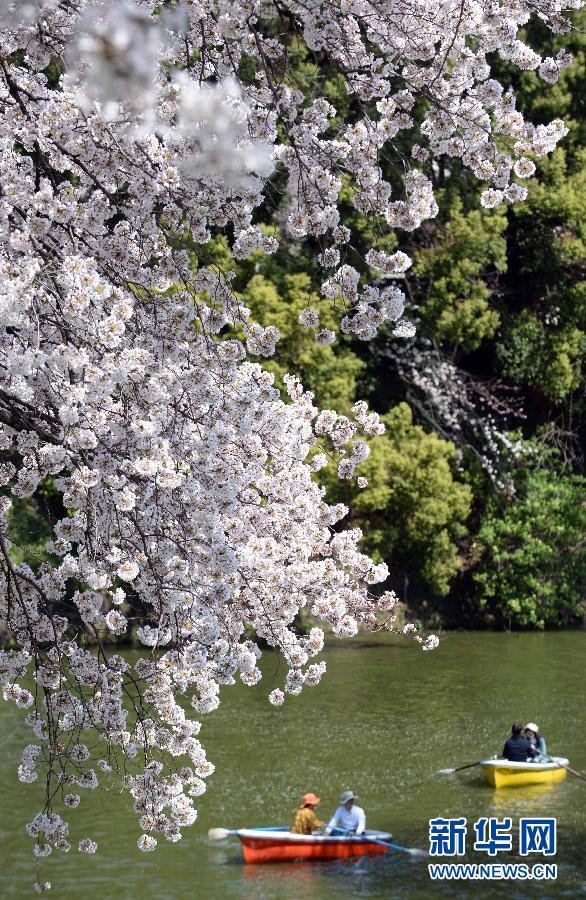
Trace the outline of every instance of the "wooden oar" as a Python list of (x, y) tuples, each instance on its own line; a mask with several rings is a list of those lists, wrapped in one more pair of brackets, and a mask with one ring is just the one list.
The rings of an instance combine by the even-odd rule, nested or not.
[(474, 767), (482, 764), (483, 761), (477, 761), (475, 762), (466, 764), (453, 768), (446, 768), (439, 770), (439, 774), (452, 774), (468, 768)]
[(545, 754), (542, 754), (543, 757), (549, 761), (555, 763), (562, 768), (566, 769), (569, 772), (581, 780), (586, 781), (586, 775), (583, 774), (572, 768), (568, 765), (563, 764), (559, 760)]
[(429, 855), (427, 852), (417, 848), (406, 848), (391, 842), (380, 839), (364, 834), (359, 834), (343, 829), (338, 826), (334, 826), (334, 830), (348, 836), (356, 837), (367, 842), (378, 844), (387, 848), (407, 853), (413, 857), (423, 858)]

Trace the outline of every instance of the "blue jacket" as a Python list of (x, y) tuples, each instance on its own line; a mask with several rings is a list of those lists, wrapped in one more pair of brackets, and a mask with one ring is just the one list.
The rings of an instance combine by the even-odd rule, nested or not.
[(550, 758), (547, 755), (547, 751), (545, 739), (539, 734), (536, 739), (537, 740), (531, 741), (532, 746), (535, 752), (535, 756), (534, 761), (546, 761)]

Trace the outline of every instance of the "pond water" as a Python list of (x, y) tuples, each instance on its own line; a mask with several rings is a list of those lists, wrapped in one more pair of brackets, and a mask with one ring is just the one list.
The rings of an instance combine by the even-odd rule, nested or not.
[[(445, 636), (438, 650), (425, 655), (412, 642), (384, 637), (362, 637), (328, 646), (325, 655), (329, 670), (322, 684), (274, 709), (266, 701), (267, 692), (282, 681), (275, 656), (266, 653), (263, 680), (257, 688), (225, 687), (221, 708), (206, 719), (200, 736), (217, 768), (199, 805), (199, 819), (178, 845), (163, 844), (148, 856), (137, 851), (138, 826), (125, 795), (103, 791), (70, 815), (72, 838), (90, 836), (100, 843), (96, 856), (53, 854), (43, 865), (42, 876), (52, 882), (54, 898), (170, 900), (240, 898), (247, 900), (326, 900), (343, 897), (396, 898), (441, 897), (586, 897), (586, 784), (570, 774), (560, 785), (498, 790), (484, 785), (479, 767), (453, 775), (437, 774), (441, 768), (470, 762), (499, 752), (515, 718), (538, 722), (552, 752), (569, 757), (573, 769), (586, 770), (586, 708), (584, 702), (586, 635), (583, 631), (555, 634), (454, 633)], [(530, 857), (529, 862), (555, 862), (559, 868), (557, 882), (430, 882), (426, 863), (397, 852), (337, 862), (243, 865), (237, 840), (208, 841), (209, 827), (250, 827), (291, 822), (300, 794), (312, 790), (323, 798), (318, 811), (325, 819), (335, 808), (340, 790), (354, 789), (367, 813), (367, 826), (391, 831), (399, 845), (428, 849), (428, 819), (467, 816), (469, 831), (480, 816), (512, 816), (515, 835), (519, 816), (557, 816), (558, 845), (556, 858)], [(37, 809), (35, 785), (20, 785), (15, 774), (23, 744), (31, 740), (17, 709), (0, 704), (0, 857), (2, 861), (1, 897), (29, 898), (35, 878), (30, 841), (22, 827)], [(523, 862), (515, 853), (500, 853), (493, 862)], [(490, 862), (486, 854), (467, 852), (466, 862)]]

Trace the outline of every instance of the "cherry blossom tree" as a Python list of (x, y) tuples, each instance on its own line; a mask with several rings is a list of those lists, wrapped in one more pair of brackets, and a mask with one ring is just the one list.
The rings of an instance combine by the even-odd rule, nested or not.
[[(318, 409), (293, 375), (283, 398), (258, 360), (273, 354), (279, 331), (256, 321), (205, 249), (215, 235), (227, 234), (234, 257), (276, 250), (279, 240), (255, 223), (259, 209), (279, 197), (277, 217), (287, 241), (311, 240), (323, 275), (322, 293), (340, 310), (340, 329), (367, 341), (387, 322), (398, 340), (415, 332), (403, 315), (405, 298), (397, 286), (376, 287), (377, 277), (407, 271), (411, 261), (400, 249), (391, 254), (372, 247), (360, 261), (341, 208), (343, 188), (380, 234), (413, 230), (437, 211), (429, 169), (438, 157), (457, 158), (487, 185), (480, 200), (486, 207), (523, 201), (535, 158), (549, 153), (566, 132), (562, 121), (534, 126), (515, 109), (515, 96), (490, 77), (491, 53), (553, 81), (571, 59), (567, 53), (543, 60), (518, 37), (533, 14), (558, 33), (571, 28), (564, 11), (579, 7), (579, 0), (399, 0), (221, 0), (94, 2), (87, 0), (3, 0), (0, 13), (1, 292), (0, 301), (1, 583), (0, 616), (17, 649), (0, 652), (3, 697), (24, 709), (35, 740), (24, 749), (18, 778), (33, 783), (43, 770), (43, 808), (27, 826), (37, 858), (71, 847), (65, 811), (113, 769), (121, 773), (140, 820), (139, 850), (151, 851), (160, 836), (175, 842), (198, 815), (193, 805), (213, 769), (198, 738), (199, 717), (217, 708), (221, 684), (259, 682), (262, 642), (280, 651), (289, 667), (284, 683), (269, 693), (274, 705), (321, 680), (322, 628), (300, 637), (291, 625), (302, 607), (340, 636), (354, 635), (359, 626), (393, 628), (394, 595), (369, 593), (388, 573), (359, 551), (360, 531), (340, 528), (346, 508), (328, 505), (312, 476), (334, 453), (340, 478), (352, 478), (369, 451), (361, 435), (382, 433), (378, 417), (358, 402), (349, 417)], [(9, 550), (10, 503), (31, 496), (49, 478), (62, 497), (63, 513), (46, 548), (52, 563), (16, 565)], [(339, 73), (350, 113), (344, 117), (324, 97), (303, 94), (288, 63), (291, 48), (303, 46), (322, 71)], [(106, 647), (103, 635), (123, 636), (140, 611), (140, 653), (133, 665)], [(321, 343), (333, 343), (337, 336), (308, 308), (299, 317)], [(401, 132), (419, 135), (410, 159), (399, 150)], [(438, 643), (407, 626), (405, 632), (429, 650)], [(96, 852), (95, 841), (82, 837), (79, 852)], [(382, 159), (392, 161), (393, 183), (383, 176)], [(97, 647), (89, 650), (79, 638), (90, 631)]]

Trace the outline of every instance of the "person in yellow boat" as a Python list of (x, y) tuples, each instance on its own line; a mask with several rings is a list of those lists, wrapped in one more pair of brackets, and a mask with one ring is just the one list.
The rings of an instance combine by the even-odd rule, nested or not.
[(523, 736), (523, 726), (519, 722), (515, 722), (512, 727), (511, 737), (505, 742), (502, 755), (505, 759), (515, 762), (525, 762), (531, 757), (535, 757), (535, 752), (529, 740)]
[(538, 725), (530, 721), (525, 728), (525, 737), (530, 743), (535, 753), (532, 760), (534, 762), (544, 762), (549, 760), (545, 739), (539, 733)]
[(311, 792), (303, 795), (299, 808), (296, 813), (293, 825), (291, 831), (295, 834), (311, 835), (316, 830), (322, 827), (324, 823), (316, 817), (315, 810), (321, 799)]

